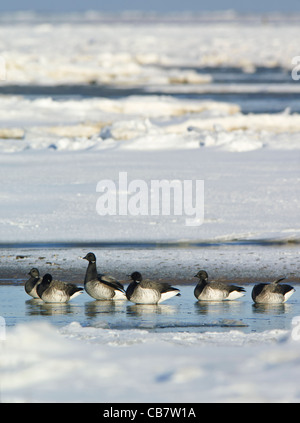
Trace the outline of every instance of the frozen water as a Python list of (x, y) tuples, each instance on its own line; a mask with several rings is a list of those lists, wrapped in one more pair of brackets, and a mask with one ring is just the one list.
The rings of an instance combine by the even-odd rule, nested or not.
[[(23, 402), (81, 402), (183, 402), (224, 401), (299, 402), (300, 357), (299, 352), (299, 248), (299, 202), (300, 90), (298, 81), (292, 81), (293, 57), (297, 54), (299, 41), (299, 16), (239, 16), (234, 13), (222, 15), (168, 17), (152, 19), (131, 16), (107, 17), (93, 13), (57, 17), (22, 13), (1, 15), (0, 41), (2, 65), (4, 59), (6, 75), (0, 86), (0, 224), (1, 259), (0, 290), (0, 401)], [(100, 269), (122, 279), (131, 269), (181, 285), (182, 294), (159, 306), (142, 307), (127, 303), (95, 302), (85, 294), (66, 305), (47, 305), (26, 296), (22, 285), (30, 268), (36, 266), (64, 279), (82, 283), (85, 267), (77, 258), (92, 249), (96, 251)], [(142, 179), (148, 184), (153, 179), (202, 179), (205, 184), (204, 224), (192, 228), (185, 225), (185, 216), (99, 216), (96, 211), (98, 181), (104, 179), (117, 180), (120, 171), (127, 172), (130, 180)], [(194, 298), (191, 278), (198, 267), (206, 269), (212, 278), (245, 283), (247, 295), (234, 303), (198, 304)], [(254, 307), (249, 294), (254, 282), (273, 279), (284, 275), (297, 290), (286, 305), (275, 307)], [(154, 248), (158, 244), (169, 244), (169, 248)]]
[(23, 286), (5, 285), (0, 286), (0, 311), (8, 326), (36, 321), (47, 322), (59, 327), (63, 327), (75, 321), (83, 327), (99, 327), (105, 329), (116, 329), (120, 330), (135, 329), (145, 329), (151, 332), (204, 332), (211, 330), (222, 332), (236, 328), (245, 333), (260, 333), (266, 330), (290, 330), (293, 317), (300, 315), (299, 294), (296, 284), (296, 292), (287, 303), (280, 305), (254, 305), (250, 295), (254, 284), (245, 284), (246, 295), (237, 301), (217, 302), (198, 302), (193, 293), (196, 282), (192, 285), (175, 285), (181, 290), (181, 295), (159, 305), (136, 305), (127, 301), (95, 301), (85, 293), (66, 304), (46, 304), (39, 300), (33, 299), (26, 295)]
[[(166, 329), (153, 330), (153, 321), (163, 320), (168, 322), (175, 301), (168, 304), (158, 306), (157, 310), (137, 311), (122, 316), (122, 330), (108, 327), (107, 320), (114, 321), (121, 309), (135, 306), (117, 305), (114, 312), (104, 304), (87, 311), (94, 320), (94, 326), (84, 326), (76, 320), (64, 326), (52, 326), (50, 322), (59, 321), (58, 308), (53, 305), (53, 314), (41, 306), (35, 305), (38, 314), (30, 316), (31, 323), (20, 323), (13, 328), (8, 328), (6, 340), (0, 342), (1, 399), (5, 402), (29, 402), (34, 401), (63, 402), (205, 402), (225, 401), (230, 402), (299, 402), (298, 378), (300, 373), (298, 336), (293, 336), (297, 327), (286, 329), (266, 329), (271, 319), (263, 310), (251, 318), (265, 322), (263, 332), (245, 332), (239, 320), (226, 318), (203, 330), (197, 331), (183, 325), (175, 331)], [(123, 324), (126, 319), (143, 323), (140, 328), (124, 328)], [(205, 313), (198, 312), (192, 301), (191, 312), (200, 321), (206, 320)], [(241, 302), (226, 305), (232, 314), (235, 307), (252, 308), (246, 300), (243, 307)], [(210, 320), (217, 319), (220, 307), (214, 317), (213, 304), (210, 304)], [(148, 313), (152, 316), (150, 329), (144, 326)], [(279, 312), (272, 310), (272, 317), (284, 321)], [(8, 287), (17, 297), (21, 292), (17, 287)], [(69, 307), (82, 307), (78, 301)], [(292, 307), (298, 307), (299, 302), (288, 304)], [(63, 318), (65, 322), (70, 316), (64, 313)], [(71, 312), (72, 317), (79, 318), (78, 314)], [(93, 305), (88, 301), (88, 308)]]

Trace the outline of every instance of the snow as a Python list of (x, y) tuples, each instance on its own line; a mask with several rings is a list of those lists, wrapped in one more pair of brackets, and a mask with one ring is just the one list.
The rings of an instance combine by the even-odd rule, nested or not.
[(240, 152), (265, 148), (278, 149), (300, 149), (300, 115), (287, 113), (246, 115), (239, 112), (239, 107), (229, 103), (200, 100), (184, 100), (160, 96), (139, 97), (133, 96), (118, 100), (101, 99), (81, 100), (54, 100), (50, 98), (31, 100), (20, 97), (8, 97), (1, 99), (0, 109), (1, 113), (0, 124), (0, 151), (5, 154), (27, 150), (39, 150), (52, 149), (63, 151), (117, 149), (146, 150), (196, 149), (203, 146), (220, 148), (227, 151)]
[[(193, 136), (183, 139), (173, 134), (155, 140), (149, 135), (138, 138), (139, 150), (132, 149), (131, 141), (118, 146), (111, 142), (103, 148), (75, 151), (68, 151), (67, 146), (73, 141), (61, 139), (58, 145), (66, 147), (67, 151), (58, 151), (53, 148), (42, 151), (28, 150), (18, 153), (0, 155), (1, 194), (2, 206), (0, 211), (2, 242), (51, 242), (174, 241), (213, 241), (217, 242), (237, 240), (286, 240), (297, 241), (299, 234), (298, 218), (295, 210), (299, 207), (298, 184), (299, 149), (274, 149), (262, 148), (250, 151), (251, 140), (243, 138), (234, 140), (241, 152), (205, 147), (192, 148)], [(99, 181), (110, 179), (119, 190), (119, 171), (127, 172), (129, 182), (139, 180), (145, 181), (149, 192), (151, 180), (199, 179), (204, 181), (204, 224), (192, 228), (186, 225), (186, 215), (152, 215), (150, 208), (148, 215), (111, 215), (101, 216), (97, 213), (96, 205), (101, 194), (95, 190)], [(174, 143), (186, 144), (186, 148), (160, 149), (160, 142), (170, 147)], [(158, 145), (158, 151), (151, 144), (153, 140), (153, 145)], [(189, 163), (186, 168), (182, 163)]]
[(8, 331), (6, 341), (0, 341), (1, 400), (5, 402), (130, 402), (195, 402), (299, 402), (299, 388), (298, 383), (300, 371), (299, 341), (293, 339), (290, 331), (266, 331), (259, 334), (244, 334), (235, 329), (225, 333), (208, 332), (202, 333), (167, 333), (161, 334), (151, 333), (145, 330), (110, 330), (99, 328), (85, 328), (74, 322), (60, 330), (43, 323), (34, 323), (26, 325), (19, 325)]
[[(298, 190), (300, 131), (299, 114), (286, 112), (274, 114), (242, 114), (236, 104), (206, 100), (184, 99), (165, 96), (130, 96), (119, 99), (94, 98), (90, 99), (60, 99), (45, 98), (31, 99), (20, 96), (4, 96), (0, 103), (0, 167), (2, 207), (0, 213), (2, 242), (79, 241), (145, 240), (168, 241), (199, 240), (268, 239), (298, 240), (299, 228), (295, 210), (298, 206)], [(128, 172), (128, 181), (143, 180), (150, 186), (150, 180), (204, 179), (204, 224), (197, 226), (196, 230), (185, 225), (185, 216), (99, 216), (95, 210), (99, 194), (95, 191), (99, 181), (110, 179), (117, 183), (120, 172)]]
[[(6, 80), (1, 81), (2, 92), (15, 85), (62, 88), (61, 94), (44, 96), (5, 94), (0, 95), (0, 221), (2, 278), (23, 278), (25, 268), (34, 265), (48, 266), (64, 277), (67, 265), (72, 281), (85, 272), (77, 257), (88, 252), (90, 243), (169, 243), (174, 249), (120, 248), (95, 250), (104, 270), (113, 270), (118, 278), (124, 278), (128, 267), (147, 271), (149, 277), (189, 279), (198, 266), (207, 269), (212, 278), (274, 279), (282, 274), (298, 280), (299, 268), (299, 198), (300, 116), (284, 106), (279, 113), (244, 113), (239, 103), (207, 99), (209, 94), (254, 94), (272, 110), (271, 99), (264, 94), (299, 95), (299, 85), (291, 79), (282, 83), (253, 80), (234, 84), (216, 83), (209, 68), (234, 69), (254, 77), (261, 67), (271, 71), (280, 66), (287, 76), (293, 68), (292, 58), (298, 54), (299, 26), (296, 18), (276, 16), (269, 20), (229, 15), (204, 20), (185, 16), (181, 22), (170, 20), (133, 25), (130, 21), (107, 20), (93, 13), (65, 20), (22, 14), (1, 16), (0, 40), (1, 58), (5, 60)], [(298, 329), (275, 329), (258, 332), (245, 332), (235, 327), (222, 331), (155, 331), (134, 328), (115, 329), (105, 326), (87, 327), (76, 321), (59, 327), (37, 320), (6, 328), (5, 338), (0, 333), (0, 372), (1, 402), (206, 402), (299, 402), (300, 359)], [(143, 181), (150, 190), (152, 180), (204, 180), (204, 222), (199, 216), (196, 227), (186, 225), (186, 215), (99, 215), (96, 210), (98, 181), (109, 180), (116, 184), (116, 193), (130, 197), (131, 189), (118, 186), (120, 172), (127, 172), (128, 181)], [(77, 88), (108, 88), (126, 89), (131, 94), (118, 97), (67, 95), (62, 86)], [(80, 243), (85, 246), (75, 249), (31, 249), (19, 243)], [(14, 245), (25, 255), (22, 264), (17, 263)], [(248, 245), (233, 250), (229, 244), (248, 241)], [(276, 242), (283, 243), (282, 248), (265, 247)], [(196, 243), (207, 245), (201, 249)]]
[(272, 21), (269, 16), (257, 17), (255, 22), (248, 21), (248, 16), (237, 16), (227, 21), (226, 16), (205, 22), (195, 16), (164, 24), (160, 21), (134, 23), (122, 20), (105, 22), (96, 17), (92, 21), (89, 16), (81, 14), (75, 24), (76, 32), (68, 16), (64, 21), (59, 17), (50, 19), (44, 16), (44, 22), (40, 22), (41, 17), (32, 15), (26, 22), (26, 17), (19, 20), (17, 15), (13, 20), (13, 25), (9, 25), (11, 17), (4, 14), (0, 33), (1, 45), (1, 53), (7, 64), (7, 84), (82, 84), (91, 83), (145, 86), (149, 85), (176, 84), (197, 84), (211, 82), (211, 75), (195, 73), (195, 67), (235, 67), (251, 74), (259, 67), (272, 68), (278, 66), (288, 70), (293, 69), (292, 58), (298, 54), (299, 27), (296, 16), (284, 16), (278, 21)]

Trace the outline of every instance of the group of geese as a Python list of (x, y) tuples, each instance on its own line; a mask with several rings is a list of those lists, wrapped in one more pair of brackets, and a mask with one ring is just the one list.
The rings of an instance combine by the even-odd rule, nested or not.
[[(88, 260), (88, 265), (84, 281), (84, 288), (78, 287), (74, 284), (52, 279), (52, 276), (48, 273), (40, 277), (38, 269), (32, 268), (29, 273), (30, 277), (25, 283), (25, 292), (32, 297), (41, 299), (47, 303), (65, 303), (74, 298), (85, 291), (93, 298), (97, 300), (128, 300), (136, 304), (158, 304), (175, 296), (180, 296), (180, 290), (167, 283), (149, 280), (144, 280), (139, 272), (135, 271), (130, 276), (131, 282), (125, 290), (123, 285), (110, 275), (98, 274), (96, 264), (96, 257), (94, 253), (90, 252), (83, 259)], [(198, 301), (218, 301), (235, 300), (245, 295), (245, 288), (234, 285), (216, 281), (208, 282), (208, 275), (205, 270), (201, 270), (195, 275), (199, 280), (193, 292)], [(274, 304), (280, 304), (286, 302), (294, 292), (295, 290), (292, 286), (279, 283), (286, 278), (281, 278), (271, 283), (260, 283), (254, 286), (252, 293), (252, 298), (255, 303)]]

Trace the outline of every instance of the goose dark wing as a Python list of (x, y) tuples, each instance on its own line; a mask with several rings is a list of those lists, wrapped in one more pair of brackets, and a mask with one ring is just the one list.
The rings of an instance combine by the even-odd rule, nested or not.
[(178, 291), (179, 294), (179, 289), (172, 287), (169, 283), (156, 281), (152, 281), (148, 279), (147, 279), (140, 282), (140, 286), (144, 288), (153, 289), (154, 289), (160, 292), (161, 293), (165, 293), (171, 291)]
[(75, 285), (76, 284), (68, 283), (66, 284), (66, 288), (68, 295), (73, 296), (76, 292), (83, 291), (84, 289)]
[(114, 289), (116, 289), (124, 293), (125, 293), (125, 290), (123, 285), (114, 278), (111, 276), (102, 274), (98, 274), (98, 280), (108, 286)]
[(289, 292), (293, 290), (294, 289), (291, 285), (285, 284), (281, 284), (283, 285), (276, 285), (276, 287), (274, 291), (275, 293), (279, 293), (283, 295), (284, 295)]

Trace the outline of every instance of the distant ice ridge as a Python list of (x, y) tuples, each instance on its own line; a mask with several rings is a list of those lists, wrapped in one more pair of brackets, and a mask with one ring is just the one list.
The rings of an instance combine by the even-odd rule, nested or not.
[(7, 340), (0, 342), (1, 401), (6, 402), (92, 402), (223, 402), (300, 402), (298, 382), (300, 375), (299, 341), (293, 340), (289, 331), (270, 331), (254, 334), (244, 334), (236, 330), (223, 333), (210, 332), (202, 333), (167, 333), (161, 334), (140, 330), (126, 330), (122, 331), (97, 328), (84, 328), (75, 322), (59, 330), (45, 323), (36, 323), (20, 325), (7, 331)]
[(46, 149), (70, 151), (93, 149), (159, 150), (197, 149), (201, 147), (213, 147), (227, 151), (242, 152), (264, 148), (281, 149), (300, 149), (300, 115), (287, 112), (273, 114), (242, 114), (238, 105), (207, 100), (177, 99), (166, 96), (131, 96), (117, 100), (102, 98), (75, 100), (53, 100), (52, 98), (30, 99), (17, 96), (2, 97), (0, 104), (0, 152), (12, 153), (30, 149), (37, 150)]
[(198, 20), (196, 16), (186, 15), (178, 20), (178, 16), (167, 17), (163, 20), (154, 15), (145, 25), (135, 25), (135, 21), (144, 16), (123, 16), (105, 21), (105, 17), (97, 14), (74, 16), (53, 17), (45, 15), (24, 14), (4, 15), (1, 20), (6, 24), (1, 26), (0, 34), (1, 42), (1, 53), (7, 64), (7, 79), (3, 84), (35, 84), (39, 85), (72, 84), (111, 84), (143, 86), (150, 84), (200, 84), (210, 82), (212, 76), (199, 73), (194, 69), (201, 67), (234, 67), (250, 73), (261, 67), (272, 68), (277, 66), (289, 70), (293, 67), (291, 60), (298, 52), (299, 27), (298, 22), (294, 16), (280, 15), (254, 17), (250, 15), (243, 18), (231, 12), (217, 17), (212, 15)]

